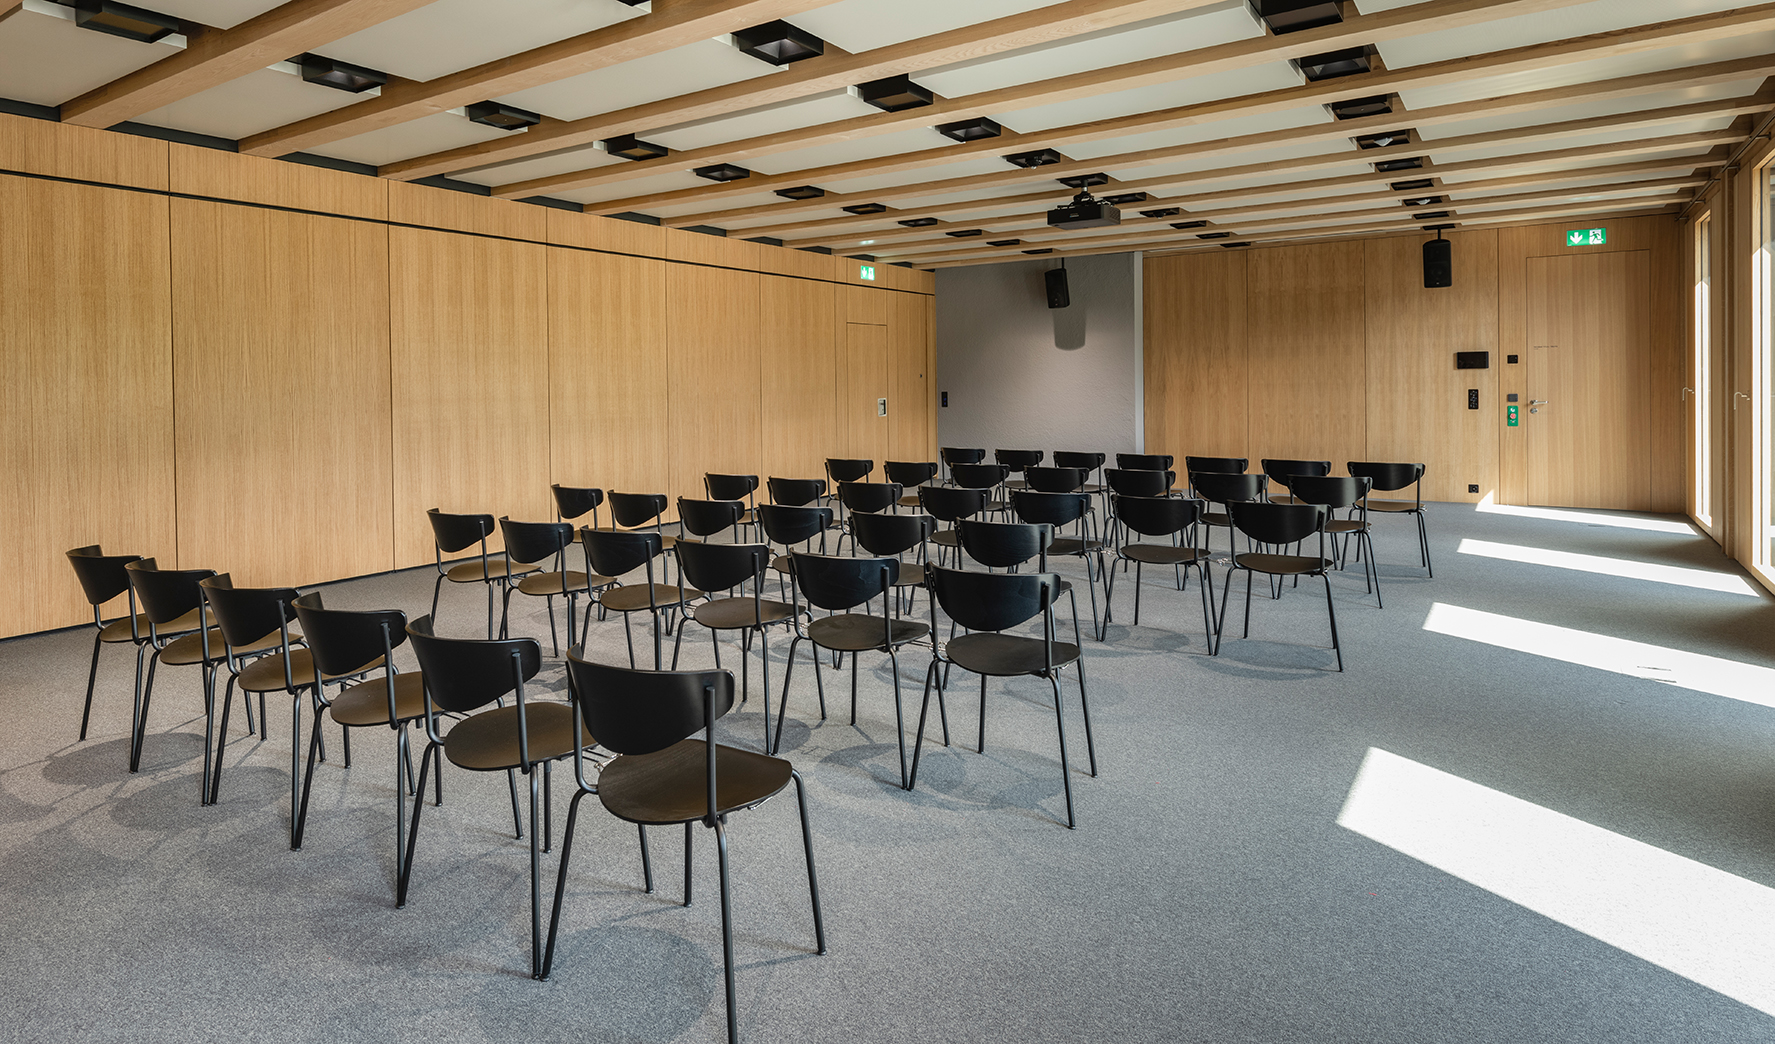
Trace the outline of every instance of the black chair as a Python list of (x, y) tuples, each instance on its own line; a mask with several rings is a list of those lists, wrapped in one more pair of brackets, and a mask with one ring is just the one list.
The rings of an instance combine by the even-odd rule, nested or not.
[(1163, 497), (1170, 493), (1175, 483), (1176, 475), (1175, 471), (1123, 469), (1107, 469), (1104, 473), (1109, 490), (1117, 497)]
[[(1295, 502), (1325, 507), (1329, 514), (1323, 532), (1333, 540), (1333, 557), (1340, 569), (1344, 568), (1349, 537), (1354, 536), (1357, 541), (1357, 556), (1362, 561), (1369, 592), (1374, 593), (1377, 599), (1377, 608), (1383, 607), (1377, 566), (1374, 560), (1371, 529), (1367, 513), (1367, 504), (1370, 482), (1366, 477), (1299, 477), (1294, 484)], [(1353, 517), (1341, 520), (1336, 517), (1337, 511), (1349, 511)]]
[[(1265, 499), (1267, 488), (1267, 476), (1262, 474), (1211, 472), (1190, 472), (1189, 477), (1190, 486), (1198, 498), (1206, 502), (1211, 508), (1201, 515), (1202, 523), (1211, 528), (1226, 528), (1229, 534), (1229, 554), (1234, 549), (1233, 528), (1227, 509), (1230, 504), (1260, 501)], [(1212, 537), (1210, 533), (1205, 542), (1206, 548), (1211, 551)], [(1222, 510), (1211, 510), (1217, 504)]]
[(1194, 456), (1185, 456), (1185, 471), (1191, 474), (1200, 473), (1225, 474), (1243, 474), (1249, 470), (1249, 458)]
[(987, 508), (989, 494), (986, 489), (925, 486), (919, 490), (921, 506), (926, 513), (941, 522), (950, 523), (952, 528), (938, 531), (929, 539), (941, 547), (956, 548), (960, 540), (953, 526), (963, 519), (969, 519), (983, 512)]
[(137, 772), (145, 739), (146, 724), (158, 665), (201, 666), (201, 690), (206, 720), (205, 777), (207, 785), (211, 754), (209, 737), (213, 712), (213, 673), (225, 656), (222, 635), (212, 626), (197, 627), (200, 618), (207, 623), (200, 581), (215, 575), (213, 570), (160, 570), (154, 558), (143, 558), (125, 564), (134, 594), (132, 600), (140, 606), (148, 627), (147, 649), (151, 649), (145, 681), (137, 689), (132, 718), (129, 772)]
[[(1330, 475), (1330, 461), (1299, 460), (1266, 458), (1260, 460), (1260, 467), (1269, 480), (1283, 490), (1291, 490), (1291, 481), (1294, 476), (1322, 477)], [(1278, 503), (1299, 503), (1291, 494), (1271, 494), (1269, 500)]]
[(1003, 489), (1011, 473), (1009, 468), (1002, 464), (958, 464), (950, 466), (951, 479), (954, 485), (962, 488), (983, 490), (989, 495), (984, 510), (988, 512), (1004, 512), (1008, 506), (1003, 497)]
[(716, 744), (713, 724), (734, 705), (732, 674), (725, 672), (646, 672), (590, 663), (571, 655), (567, 666), (575, 703), (575, 718), (600, 737), (601, 745), (618, 755), (604, 766), (595, 783), (587, 781), (580, 756), (574, 761), (579, 785), (570, 806), (550, 923), (547, 953), (538, 978), (547, 978), (552, 966), (580, 800), (593, 793), (613, 816), (638, 825), (645, 844), (645, 827), (684, 825), (686, 841), (685, 904), (691, 901), (690, 854), (695, 823), (715, 830), (720, 873), (725, 988), (729, 1044), (737, 1044), (732, 921), (728, 857), (727, 816), (761, 805), (794, 781), (798, 798), (818, 954), (826, 949), (803, 779), (788, 761)]
[(986, 449), (980, 448), (941, 447), (939, 455), (941, 463), (946, 467), (952, 467), (956, 464), (975, 464), (983, 462), (986, 456)]
[(796, 507), (807, 506), (818, 506), (818, 502), (825, 498), (828, 486), (824, 479), (805, 479), (781, 478), (772, 476), (766, 480), (771, 503), (776, 505)]
[[(1070, 768), (1067, 753), (1058, 672), (1066, 666), (1083, 663), (1081, 645), (1056, 641), (1052, 608), (1063, 583), (1057, 575), (1045, 572), (1010, 574), (977, 573), (934, 567), (930, 576), (933, 593), (947, 615), (971, 632), (949, 640), (941, 652), (933, 650), (933, 660), (927, 672), (908, 790), (915, 786), (932, 683), (938, 681), (941, 696), (938, 666), (952, 664), (981, 675), (980, 751), (984, 751), (986, 687), (988, 678), (1034, 675), (1050, 680), (1054, 697), (1069, 828), (1075, 827)], [(1083, 669), (1079, 675), (1081, 705), (1092, 777), (1097, 773)], [(1042, 638), (1002, 633), (1039, 615), (1042, 619)], [(931, 627), (935, 630), (935, 609)]]
[(1348, 471), (1351, 476), (1370, 479), (1372, 491), (1393, 492), (1409, 486), (1413, 487), (1413, 499), (1409, 501), (1367, 499), (1366, 510), (1393, 514), (1408, 514), (1416, 517), (1420, 545), (1421, 561), (1429, 577), (1433, 576), (1421, 491), (1421, 482), (1426, 466), (1421, 463), (1348, 462)]
[[(495, 520), (491, 514), (447, 514), (433, 507), (427, 513), (434, 535), (434, 566), (438, 574), (435, 580), (431, 616), (436, 617), (441, 584), (447, 579), (454, 583), (482, 583), (486, 586), (488, 601), (487, 635), (490, 640), (495, 634), (494, 615), (496, 588), (508, 592), (512, 578), (536, 570), (536, 565), (514, 564), (508, 556), (495, 557), (489, 553), (487, 539), (495, 530)], [(450, 563), (447, 568), (441, 555), (458, 553), (479, 543), (479, 555)], [(500, 632), (504, 632), (505, 622), (502, 618)]]
[[(581, 541), (586, 555), (587, 573), (609, 578), (619, 578), (639, 569), (645, 570), (645, 581), (638, 584), (625, 584), (618, 580), (602, 588), (597, 602), (605, 609), (622, 615), (631, 664), (635, 662), (630, 615), (642, 611), (649, 612), (653, 635), (655, 670), (663, 666), (660, 621), (661, 611), (668, 612), (668, 629), (671, 611), (682, 611), (685, 603), (700, 597), (702, 593), (677, 585), (655, 582), (652, 561), (664, 554), (664, 535), (654, 532), (642, 531), (630, 532), (581, 530)], [(583, 645), (592, 615), (589, 611), (579, 643)]]
[[(328, 715), (344, 729), (385, 726), (395, 732), (396, 874), (406, 865), (407, 817), (406, 799), (415, 790), (408, 725), (425, 716), (424, 677), (420, 671), (399, 673), (394, 666), (394, 650), (408, 641), (406, 615), (398, 610), (349, 611), (325, 608), (320, 591), (296, 597), (293, 605), (314, 665), (325, 677), (354, 677), (380, 668), (384, 676), (347, 686), (330, 700)], [(294, 830), (298, 846), (304, 832), (317, 746), (311, 739), (309, 759)], [(441, 772), (435, 782), (441, 804)]]
[[(1094, 637), (1101, 642), (1106, 624), (1100, 624), (1096, 595), (1096, 585), (1103, 576), (1103, 542), (1084, 530), (1091, 508), (1091, 495), (1084, 493), (1054, 493), (1031, 490), (1017, 490), (1012, 493), (1012, 508), (1020, 523), (1051, 526), (1053, 535), (1045, 550), (1049, 556), (1069, 556), (1081, 559), (1087, 570), (1087, 585), (1091, 595)], [(1062, 529), (1070, 524), (1080, 527), (1074, 536), (1063, 535)]]
[[(762, 661), (764, 734), (761, 750), (770, 751), (770, 736), (768, 627), (790, 623), (798, 611), (787, 603), (762, 598), (761, 590), (765, 571), (773, 556), (767, 545), (712, 544), (681, 540), (675, 549), (680, 565), (680, 576), (695, 588), (707, 592), (730, 591), (751, 581), (752, 595), (708, 599), (688, 612), (687, 618), (710, 630), (717, 670), (721, 668), (719, 634), (723, 630), (742, 630), (745, 634), (742, 656), (742, 703), (749, 697), (749, 659), (743, 654), (750, 649), (753, 636), (757, 637)], [(684, 630), (681, 624), (676, 637), (671, 670), (677, 671)]]
[(756, 525), (756, 511), (755, 494), (760, 484), (759, 476), (753, 475), (706, 473), (704, 477), (706, 495), (711, 500), (735, 500), (744, 502), (746, 511), (740, 523), (744, 526)]
[(1335, 563), (1325, 557), (1324, 530), (1329, 513), (1325, 508), (1307, 504), (1276, 504), (1254, 500), (1227, 504), (1232, 525), (1260, 546), (1281, 547), (1299, 543), (1316, 534), (1319, 538), (1319, 554), (1313, 557), (1266, 552), (1235, 553), (1229, 566), (1216, 630), (1215, 655), (1224, 636), (1224, 620), (1234, 570), (1244, 570), (1248, 574), (1243, 637), (1249, 638), (1252, 574), (1260, 571), (1276, 579), (1315, 574), (1324, 580), (1332, 640), (1338, 672), (1343, 666), (1327, 569)]
[[(624, 493), (612, 491), (608, 495), (613, 520), (617, 526), (629, 531), (649, 529), (660, 537), (663, 550), (671, 550), (677, 538), (664, 532), (663, 516), (669, 503), (665, 494), (643, 493)], [(665, 579), (670, 580), (669, 574)]]
[(1168, 454), (1116, 453), (1117, 468), (1121, 470), (1146, 471), (1172, 471), (1175, 466), (1175, 456)]
[[(405, 905), (412, 871), (428, 773), (436, 760), (440, 774), (443, 758), (466, 771), (507, 773), (517, 836), (523, 838), (514, 772), (522, 772), (530, 781), (529, 817), (532, 933), (532, 977), (543, 975), (540, 877), (540, 855), (548, 847), (551, 764), (597, 742), (579, 726), (574, 709), (565, 703), (527, 699), (525, 686), (541, 669), (540, 643), (530, 638), (487, 640), (437, 638), (430, 617), (423, 617), (406, 627), (424, 679), (424, 718), (428, 742), (421, 759), (406, 854), (397, 885), (397, 908)], [(464, 715), (446, 735), (439, 732), (440, 714)], [(506, 696), (514, 697), (511, 707), (503, 704)]]
[[(796, 634), (791, 643), (782, 699), (772, 751), (779, 749), (797, 645), (805, 639), (819, 649), (851, 654), (851, 725), (856, 725), (858, 692), (858, 652), (884, 652), (889, 656), (893, 679), (902, 789), (909, 787), (897, 648), (933, 636), (932, 627), (922, 622), (902, 619), (889, 611), (889, 600), (902, 565), (893, 557), (849, 558), (796, 554), (795, 558), (797, 581)], [(812, 606), (827, 610), (830, 616), (811, 618), (804, 628), (800, 621), (799, 597), (804, 594)], [(826, 715), (818, 652), (812, 657), (820, 701), (822, 721)], [(877, 596), (882, 598), (883, 615), (851, 612), (859, 606), (866, 607)], [(948, 740), (945, 711), (945, 745)]]
[(1050, 456), (1054, 467), (1075, 468), (1097, 475), (1097, 482), (1085, 485), (1084, 492), (1099, 493), (1104, 489), (1102, 472), (1107, 459), (1106, 454), (1100, 453), (1065, 451), (1056, 451)]
[(1052, 467), (1032, 466), (1024, 470), (1024, 483), (1028, 489), (1045, 493), (1070, 493), (1084, 491), (1090, 472), (1084, 469), (1069, 467)]
[[(605, 500), (604, 490), (592, 487), (569, 487), (557, 483), (550, 486), (556, 504), (557, 520), (575, 522), (588, 513), (592, 516), (591, 529), (604, 528), (600, 525), (598, 510)], [(578, 526), (574, 525), (574, 541), (578, 542)]]
[(893, 586), (898, 591), (909, 591), (913, 594), (924, 587), (928, 558), (928, 544), (936, 532), (936, 518), (923, 513), (903, 515), (869, 514), (852, 516), (852, 533), (854, 544), (872, 556), (897, 558), (916, 548), (918, 552), (913, 562), (902, 561)]
[[(553, 655), (560, 656), (560, 650), (553, 605), (553, 597), (563, 596), (567, 603), (567, 629), (570, 645), (576, 632), (576, 602), (580, 594), (586, 594), (589, 602), (593, 591), (615, 583), (614, 578), (566, 568), (565, 552), (575, 541), (575, 528), (566, 522), (516, 522), (502, 516), (499, 520), (508, 556), (522, 562), (544, 563), (552, 559), (554, 568), (546, 571), (539, 569), (523, 576), (515, 586), (517, 592), (531, 597), (544, 596), (549, 617)], [(508, 586), (505, 596), (508, 607), (512, 588)], [(502, 624), (501, 637), (507, 636)]]
[(810, 549), (817, 538), (821, 554), (826, 552), (826, 532), (834, 527), (834, 510), (828, 507), (791, 506), (771, 504), (758, 507), (760, 524), (768, 544), (783, 546), (785, 552), (772, 558), (771, 568), (779, 577), (779, 591), (782, 597), (789, 597), (788, 585), (793, 583), (793, 563), (788, 554), (798, 545)]
[(731, 542), (739, 543), (739, 527), (746, 522), (749, 514), (745, 502), (739, 499), (695, 500), (679, 497), (677, 503), (680, 524), (685, 533), (699, 540), (705, 540), (724, 531), (731, 531)]
[(841, 458), (828, 458), (825, 462), (828, 479), (835, 485), (847, 482), (862, 482), (873, 472), (875, 465), (873, 460)]
[[(1014, 571), (1031, 562), (1035, 563), (1038, 572), (1048, 573), (1048, 554), (1056, 535), (1053, 525), (991, 522), (971, 519), (956, 523), (961, 553), (989, 570), (1002, 569)], [(1076, 642), (1082, 645), (1082, 631), (1074, 587), (1070, 580), (1061, 577), (1057, 594), (1067, 596), (1070, 602)], [(951, 639), (958, 622), (952, 618)], [(1080, 666), (1082, 684), (1084, 666)], [(943, 681), (947, 684), (947, 669)]]
[[(898, 509), (904, 488), (896, 482), (874, 483), (845, 481), (837, 484), (840, 505), (848, 511), (847, 527), (853, 527), (858, 514), (876, 514)], [(853, 536), (853, 551), (855, 545)]]
[(888, 481), (900, 483), (906, 491), (900, 501), (900, 506), (915, 507), (919, 505), (917, 488), (935, 479), (940, 469), (939, 464), (935, 462), (909, 462), (887, 461), (883, 464), (885, 476)]
[[(79, 738), (82, 742), (86, 737), (95, 687), (100, 650), (104, 644), (132, 643), (136, 648), (136, 689), (139, 693), (148, 640), (149, 625), (146, 617), (138, 613), (126, 565), (142, 558), (138, 555), (105, 556), (100, 545), (90, 545), (69, 550), (66, 554), (81, 586), (83, 593), (93, 610), (94, 641)], [(128, 594), (128, 614), (107, 622), (101, 616), (102, 606), (118, 597)], [(195, 629), (198, 614), (194, 611), (188, 629)], [(179, 633), (169, 627), (168, 634)]]
[[(1029, 467), (1040, 465), (1046, 457), (1043, 450), (1017, 450), (995, 449), (994, 457), (997, 462), (1007, 468), (1010, 474), (1021, 474)], [(1014, 480), (1007, 478), (1006, 483), (1007, 488), (1023, 488), (1024, 480)]]
[[(1162, 544), (1123, 541), (1115, 550), (1120, 559), (1135, 563), (1135, 598), (1133, 624), (1139, 625), (1141, 567), (1145, 564), (1173, 567), (1174, 572), (1194, 567), (1198, 572), (1201, 583), (1206, 642), (1211, 652), (1215, 644), (1211, 575), (1207, 570), (1208, 552), (1193, 545), (1193, 532), (1205, 509), (1203, 502), (1192, 499), (1161, 497), (1117, 497), (1116, 512), (1120, 524), (1133, 533), (1145, 536), (1173, 538), (1174, 543)], [(1106, 631), (1113, 612), (1113, 592), (1114, 572), (1111, 568), (1105, 610), (1104, 627)]]

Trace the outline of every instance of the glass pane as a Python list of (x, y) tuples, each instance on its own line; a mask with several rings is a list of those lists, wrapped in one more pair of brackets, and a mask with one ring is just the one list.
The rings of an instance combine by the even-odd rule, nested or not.
[(1712, 528), (1713, 495), (1712, 484), (1713, 455), (1711, 441), (1712, 420), (1711, 327), (1711, 215), (1700, 218), (1695, 227), (1695, 246), (1694, 327), (1693, 336), (1694, 364), (1693, 405), (1694, 409), (1695, 483), (1694, 498), (1696, 517), (1707, 527)]

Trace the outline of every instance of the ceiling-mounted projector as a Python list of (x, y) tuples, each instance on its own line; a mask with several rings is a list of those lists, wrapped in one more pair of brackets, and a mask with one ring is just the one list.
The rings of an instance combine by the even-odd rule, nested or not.
[(1080, 229), (1120, 225), (1120, 211), (1114, 206), (1093, 197), (1088, 190), (1081, 189), (1070, 204), (1048, 211), (1047, 222), (1050, 226), (1067, 229)]

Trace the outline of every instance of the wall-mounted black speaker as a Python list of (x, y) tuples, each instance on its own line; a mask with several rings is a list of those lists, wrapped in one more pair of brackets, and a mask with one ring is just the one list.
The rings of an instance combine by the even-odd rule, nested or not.
[(1049, 309), (1055, 309), (1069, 307), (1070, 301), (1067, 273), (1064, 269), (1054, 269), (1045, 272), (1045, 279), (1047, 302)]
[(1452, 286), (1452, 245), (1450, 241), (1439, 238), (1423, 243), (1423, 284), (1425, 288), (1444, 288)]

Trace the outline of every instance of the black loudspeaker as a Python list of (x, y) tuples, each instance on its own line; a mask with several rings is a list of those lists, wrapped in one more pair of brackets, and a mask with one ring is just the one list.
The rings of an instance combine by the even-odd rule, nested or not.
[(1423, 284), (1425, 288), (1444, 288), (1452, 286), (1452, 245), (1450, 241), (1439, 238), (1423, 243)]
[(1055, 269), (1045, 272), (1045, 279), (1047, 302), (1049, 309), (1067, 308), (1070, 302), (1067, 274), (1064, 269)]

